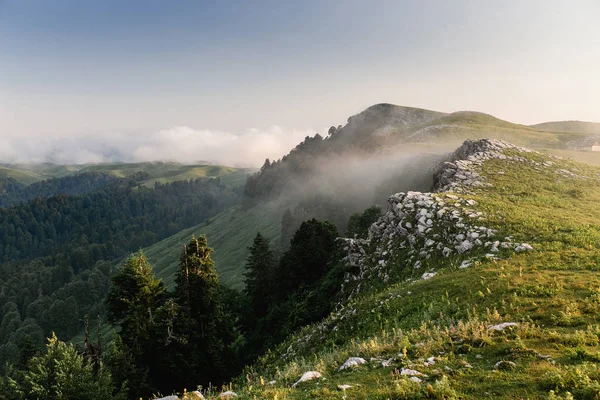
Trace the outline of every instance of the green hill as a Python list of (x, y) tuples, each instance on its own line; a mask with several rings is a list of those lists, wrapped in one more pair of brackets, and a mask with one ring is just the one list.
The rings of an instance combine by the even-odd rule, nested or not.
[[(252, 198), (256, 204), (277, 199), (281, 193), (293, 192), (299, 185), (305, 193), (318, 192), (314, 187), (336, 187), (336, 180), (310, 186), (318, 177), (329, 174), (323, 171), (350, 169), (343, 161), (347, 156), (357, 157), (365, 165), (375, 157), (396, 152), (404, 157), (408, 155), (425, 154), (439, 156), (460, 145), (464, 140), (491, 137), (569, 157), (582, 157), (583, 162), (600, 163), (598, 156), (564, 150), (564, 144), (575, 137), (573, 133), (542, 131), (533, 127), (511, 123), (483, 113), (463, 111), (450, 114), (389, 104), (377, 104), (350, 118), (345, 126), (331, 129), (327, 138), (311, 139), (300, 144), (281, 160), (274, 163), (265, 171), (261, 171), (257, 179), (256, 190), (246, 186), (246, 197)], [(250, 245), (252, 235), (211, 237), (227, 228), (227, 218), (234, 218), (240, 226), (252, 226), (253, 222), (244, 222), (247, 214), (238, 209), (228, 212), (227, 217), (216, 218), (213, 227), (198, 226), (173, 238), (174, 243), (183, 244), (186, 236), (206, 232), (209, 242), (215, 249), (216, 266), (225, 283), (237, 287), (241, 287), (242, 270), (247, 253), (244, 249)], [(160, 274), (167, 282), (171, 282), (175, 264), (172, 254), (162, 250), (167, 248), (167, 241), (144, 250), (157, 256), (150, 257)], [(259, 213), (267, 220), (273, 223), (273, 236), (269, 237), (277, 243), (280, 233), (274, 227), (286, 207), (294, 210), (300, 202), (292, 195), (279, 207), (267, 209), (261, 207)], [(303, 211), (300, 218), (306, 219), (312, 217), (344, 220), (355, 208), (335, 215), (318, 201), (318, 205)], [(352, 191), (336, 193), (335, 208), (339, 210), (338, 204), (353, 201), (361, 190), (358, 184)], [(398, 175), (382, 180), (379, 189), (362, 189), (388, 194), (394, 190), (406, 190), (400, 186), (391, 189), (390, 185), (398, 180)], [(378, 167), (375, 173), (361, 174), (353, 170), (357, 177), (356, 182), (369, 182), (383, 174), (382, 168)], [(371, 202), (361, 203), (363, 208), (375, 202), (385, 203), (373, 196)], [(396, 167), (409, 170), (410, 165)], [(406, 171), (419, 177), (418, 172)], [(157, 255), (165, 253), (164, 258)], [(344, 180), (342, 186), (348, 186)], [(319, 167), (326, 163), (326, 168)], [(232, 247), (238, 251), (231, 252)]]
[(12, 178), (24, 184), (29, 184), (52, 178), (58, 178), (85, 172), (104, 172), (120, 178), (126, 177), (138, 172), (144, 172), (149, 175), (148, 179), (142, 183), (149, 187), (156, 182), (164, 183), (206, 177), (220, 177), (225, 182), (235, 186), (244, 185), (246, 175), (255, 170), (251, 168), (236, 168), (224, 166), (206, 165), (191, 165), (166, 162), (142, 162), (140, 163), (112, 163), (77, 165), (59, 165), (50, 163), (30, 164), (8, 164), (0, 165), (0, 178)]
[[(348, 241), (348, 254), (360, 254), (359, 247), (366, 250), (365, 255), (350, 258), (359, 271), (346, 277), (343, 290), (347, 297), (331, 315), (320, 323), (304, 328), (262, 358), (231, 386), (241, 399), (402, 399), (406, 398), (467, 399), (498, 398), (517, 399), (595, 399), (600, 395), (600, 278), (598, 274), (600, 255), (600, 168), (488, 141), (464, 145), (436, 175), (436, 192), (392, 195), (387, 213), (371, 229), (369, 241)], [(293, 385), (307, 371), (317, 371), (323, 378)], [(367, 363), (339, 371), (349, 357), (360, 357)]]
[(595, 134), (600, 134), (600, 123), (595, 122), (575, 121), (555, 121), (551, 122), (547, 122), (533, 125), (530, 126), (539, 130), (555, 132), (564, 132), (579, 133), (588, 135)]
[(149, 174), (149, 178), (143, 182), (148, 186), (152, 185), (156, 182), (164, 183), (206, 177), (221, 177), (224, 182), (228, 182), (236, 186), (242, 185), (245, 181), (245, 176), (254, 169), (242, 169), (224, 166), (206, 165), (189, 165), (166, 162), (145, 162), (141, 163), (119, 163), (99, 164), (84, 166), (78, 172), (98, 171), (112, 174), (118, 177), (125, 177), (133, 174), (137, 172), (144, 172)]

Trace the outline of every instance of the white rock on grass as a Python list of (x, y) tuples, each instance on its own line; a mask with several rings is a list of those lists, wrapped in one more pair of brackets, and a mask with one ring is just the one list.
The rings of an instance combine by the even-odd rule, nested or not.
[(359, 366), (363, 364), (366, 364), (368, 362), (364, 359), (359, 357), (351, 357), (347, 359), (347, 360), (341, 367), (340, 365), (339, 371), (341, 371), (350, 368)]
[(434, 276), (438, 274), (435, 272), (427, 272), (422, 275), (421, 279), (426, 280), (427, 280), (434, 277)]
[(394, 359), (392, 358), (389, 359), (381, 361), (381, 363), (382, 367), (387, 368), (385, 367), (390, 367), (393, 363)]
[(401, 371), (401, 375), (410, 376), (423, 376), (425, 375), (416, 370), (406, 368), (402, 368)]
[(156, 399), (159, 400), (177, 400), (179, 399), (178, 396), (174, 395), (169, 395), (171, 396), (167, 396), (162, 398)]
[(345, 384), (344, 385), (340, 385), (336, 386), (339, 387), (337, 388), (344, 391), (353, 387), (350, 385)]
[(505, 328), (510, 327), (517, 327), (518, 325), (517, 323), (513, 322), (507, 322), (503, 323), (491, 326), (488, 327), (488, 331), (503, 331)]
[(304, 373), (301, 377), (296, 383), (291, 386), (295, 388), (298, 384), (305, 382), (317, 379), (320, 379), (322, 376), (319, 372), (315, 371), (309, 371)]
[(231, 391), (227, 391), (222, 393), (219, 395), (219, 398), (224, 399), (232, 399), (238, 397), (238, 396), (235, 392)]
[(197, 390), (190, 393), (194, 396), (196, 397), (192, 397), (192, 399), (199, 400), (205, 400), (205, 398), (200, 391)]
[(411, 376), (413, 377), (410, 377), (410, 380), (417, 383), (421, 383), (422, 381), (423, 380), (415, 376)]
[(266, 384), (269, 385), (271, 386), (276, 384), (276, 380), (271, 380), (273, 381), (270, 381)]
[(515, 252), (521, 252), (530, 251), (534, 250), (532, 246), (526, 243), (521, 243), (523, 244), (519, 245), (515, 248)]

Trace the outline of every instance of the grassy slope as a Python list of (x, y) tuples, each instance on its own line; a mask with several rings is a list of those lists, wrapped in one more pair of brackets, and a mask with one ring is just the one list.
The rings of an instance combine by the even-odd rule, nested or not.
[[(431, 121), (408, 128), (408, 134), (427, 128), (439, 126), (439, 130), (428, 131), (430, 136), (423, 138), (417, 137), (409, 139), (410, 143), (403, 143), (399, 145), (404, 148), (413, 147), (418, 151), (431, 151), (438, 152), (442, 149), (448, 150), (449, 145), (458, 146), (465, 140), (487, 137), (501, 139), (520, 145), (532, 147), (559, 155), (573, 157), (585, 157), (583, 161), (600, 164), (600, 155), (560, 150), (566, 142), (582, 135), (574, 133), (556, 132), (545, 132), (528, 126), (516, 124), (496, 118), (490, 115), (476, 112), (457, 112), (450, 114), (437, 116)], [(251, 235), (245, 235), (245, 240), (239, 241), (239, 237), (235, 236), (221, 238), (216, 242), (212, 241), (212, 231), (208, 238), (215, 251), (216, 266), (219, 272), (226, 271), (226, 275), (222, 276), (222, 281), (235, 287), (241, 287), (242, 269), (247, 253), (244, 249), (251, 244)], [(172, 254), (166, 251), (167, 243), (181, 244), (182, 237), (190, 237), (190, 232), (202, 232), (202, 226), (198, 226), (189, 231), (182, 232), (174, 237), (172, 241), (164, 241), (145, 250), (153, 254), (165, 253), (163, 257), (156, 256), (153, 260), (155, 268), (161, 271), (161, 277), (168, 282), (172, 281), (171, 274), (176, 262), (172, 260)], [(235, 210), (236, 218), (240, 218), (239, 226), (253, 225), (252, 219), (245, 223), (243, 214)], [(277, 215), (271, 215), (264, 209), (263, 217), (273, 221), (281, 217), (281, 212), (277, 210)], [(245, 179), (245, 173), (237, 174), (233, 173), (224, 178), (241, 177), (241, 184)], [(220, 229), (227, 228), (226, 218), (218, 218)], [(410, 109), (416, 112), (424, 112), (424, 110)], [(228, 254), (222, 257), (223, 252)], [(406, 133), (405, 128), (401, 130)]]
[(174, 283), (174, 274), (179, 261), (179, 256), (183, 245), (189, 241), (192, 236), (206, 235), (210, 246), (216, 249), (213, 258), (221, 282), (237, 289), (242, 289), (243, 272), (247, 250), (246, 246), (250, 244), (259, 231), (277, 245), (281, 227), (281, 216), (283, 211), (273, 204), (262, 204), (245, 211), (238, 206), (222, 213), (205, 223), (183, 231), (156, 244), (145, 249), (144, 252), (153, 266), (156, 275), (164, 281), (167, 286), (172, 287)]
[(174, 163), (152, 162), (144, 162), (142, 163), (115, 163), (84, 165), (58, 165), (46, 163), (42, 164), (26, 164), (0, 165), (0, 177), (11, 177), (25, 184), (29, 184), (51, 178), (59, 178), (81, 172), (99, 171), (111, 174), (118, 177), (125, 177), (138, 172), (147, 172), (150, 176), (149, 180), (144, 181), (144, 185), (151, 186), (156, 182), (166, 183), (181, 180), (195, 179), (201, 177), (220, 177), (223, 181), (232, 185), (239, 186), (244, 185), (246, 175), (255, 170), (246, 168), (236, 168), (224, 166), (204, 165), (187, 165)]
[(531, 125), (531, 127), (541, 130), (547, 131), (560, 132), (576, 132), (586, 134), (600, 134), (600, 123), (595, 122), (575, 121), (555, 121), (551, 122), (547, 122), (534, 125)]
[(467, 139), (488, 138), (502, 139), (519, 145), (537, 148), (563, 148), (565, 142), (578, 138), (580, 135), (568, 132), (551, 132), (505, 121), (484, 113), (464, 111), (450, 114), (430, 122), (412, 127), (410, 131), (411, 135), (424, 130), (430, 134), (422, 140), (418, 135), (414, 140), (437, 141), (441, 140), (459, 144)]
[(0, 166), (0, 178), (12, 178), (24, 184), (28, 185), (33, 183), (38, 182), (45, 178), (36, 173), (31, 171), (18, 169), (5, 166)]
[[(493, 160), (483, 165), (489, 180), (495, 187), (482, 189), (473, 198), (478, 201), (477, 208), (490, 216), (485, 225), (500, 230), (500, 237), (508, 233), (535, 246), (535, 252), (514, 255), (505, 260), (480, 264), (465, 270), (460, 270), (443, 260), (439, 260), (437, 276), (429, 280), (397, 284), (354, 300), (326, 321), (327, 329), (322, 333), (318, 326), (307, 327), (255, 365), (255, 378), (240, 379), (234, 387), (243, 398), (272, 399), (345, 399), (455, 398), (474, 399), (489, 398), (534, 399), (551, 398), (550, 390), (567, 399), (566, 391), (572, 392), (577, 399), (596, 398), (600, 393), (600, 345), (600, 186), (598, 180), (600, 169), (566, 160), (552, 168), (539, 171), (527, 165)], [(384, 368), (376, 362), (348, 372), (336, 372), (348, 356), (393, 358), (392, 367)], [(414, 368), (428, 375), (421, 385), (397, 374), (400, 368), (414, 363)], [(294, 390), (289, 386), (308, 370), (319, 370), (326, 379), (304, 383)], [(585, 181), (560, 178), (555, 168), (564, 168), (593, 177)], [(488, 325), (508, 321), (520, 323), (518, 327), (495, 333), (488, 331)], [(503, 360), (515, 362), (515, 369), (495, 370), (492, 366)], [(433, 356), (440, 358), (434, 366), (425, 367), (421, 360)], [(261, 386), (259, 375), (266, 381), (277, 380), (274, 386)], [(344, 393), (336, 387), (341, 384), (354, 385)], [(289, 345), (296, 353), (285, 358)], [(531, 155), (534, 159), (547, 156)], [(405, 351), (406, 359), (399, 357)], [(501, 169), (504, 175), (495, 174)]]
[(138, 172), (147, 172), (151, 177), (143, 183), (149, 187), (156, 182), (165, 183), (182, 180), (187, 180), (202, 177), (221, 177), (225, 182), (229, 182), (235, 185), (239, 185), (245, 183), (245, 177), (252, 169), (239, 169), (231, 167), (208, 165), (186, 165), (174, 163), (152, 162), (146, 162), (142, 163), (118, 163), (102, 164), (86, 166), (79, 172), (97, 171), (109, 173), (119, 177), (125, 177)]

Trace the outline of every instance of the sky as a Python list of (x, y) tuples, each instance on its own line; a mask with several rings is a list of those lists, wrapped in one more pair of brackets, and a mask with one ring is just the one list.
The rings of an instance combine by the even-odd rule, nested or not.
[(482, 111), (513, 122), (529, 124), (552, 120), (600, 120), (600, 1), (596, 0), (452, 0), (361, 1), (355, 0), (154, 1), (150, 0), (0, 0), (0, 162), (49, 160), (68, 163), (101, 162), (117, 158), (134, 161), (164, 159), (186, 162), (207, 161), (237, 165), (260, 165), (265, 157), (279, 158), (304, 137), (346, 122), (347, 118), (374, 104), (384, 102), (448, 112), (463, 110)]

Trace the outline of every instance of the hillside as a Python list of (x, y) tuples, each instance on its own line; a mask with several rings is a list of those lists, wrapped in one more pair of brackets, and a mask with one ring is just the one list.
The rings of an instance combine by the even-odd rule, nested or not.
[(575, 121), (554, 121), (552, 122), (548, 122), (532, 125), (530, 126), (534, 128), (540, 130), (554, 132), (567, 132), (584, 134), (589, 135), (596, 134), (600, 134), (600, 123), (595, 122)]
[(152, 265), (157, 276), (163, 280), (166, 286), (170, 288), (174, 286), (174, 273), (179, 262), (179, 256), (184, 246), (192, 236), (198, 237), (203, 234), (209, 238), (211, 247), (217, 249), (212, 257), (215, 261), (221, 282), (236, 289), (243, 289), (243, 276), (245, 260), (247, 256), (246, 243), (248, 246), (259, 231), (274, 243), (279, 239), (281, 230), (281, 216), (283, 212), (277, 204), (265, 204), (245, 210), (238, 206), (223, 212), (206, 222), (185, 230), (143, 250)]
[(155, 182), (168, 183), (177, 181), (208, 177), (221, 177), (222, 181), (233, 186), (243, 185), (247, 174), (254, 172), (252, 168), (236, 168), (224, 166), (208, 165), (191, 165), (168, 162), (143, 162), (139, 163), (112, 163), (77, 165), (61, 165), (49, 163), (17, 164), (0, 164), (0, 178), (12, 178), (23, 184), (29, 184), (53, 178), (60, 178), (81, 173), (94, 172), (106, 173), (118, 178), (124, 178), (140, 172), (147, 173), (149, 177), (141, 183), (147, 186), (152, 186)]
[[(373, 204), (383, 204), (389, 192), (413, 189), (428, 190), (431, 186), (429, 169), (434, 165), (436, 160), (461, 144), (464, 140), (488, 137), (505, 140), (516, 144), (571, 157), (586, 157), (583, 161), (600, 164), (599, 155), (563, 150), (564, 144), (578, 134), (546, 131), (505, 121), (484, 113), (463, 111), (450, 114), (389, 104), (377, 104), (350, 118), (345, 126), (331, 128), (327, 137), (308, 138), (280, 160), (265, 165), (256, 175), (251, 176), (245, 188), (245, 207), (228, 212), (227, 216), (214, 218), (214, 225), (208, 227), (198, 226), (175, 237), (170, 241), (145, 249), (162, 277), (168, 282), (172, 282), (172, 272), (175, 265), (172, 253), (163, 252), (167, 244), (182, 243), (189, 234), (206, 233), (215, 251), (218, 270), (224, 282), (237, 288), (241, 286), (242, 269), (248, 252), (238, 249), (250, 246), (252, 235), (222, 235), (214, 233), (228, 230), (227, 218), (233, 218), (243, 227), (253, 225), (244, 223), (245, 211), (250, 206), (278, 200), (279, 206), (258, 211), (271, 225), (265, 229), (274, 234), (268, 236), (276, 244), (281, 236), (276, 226), (286, 208), (292, 209), (298, 221), (314, 217), (333, 220), (342, 232), (349, 215)], [(351, 204), (345, 211), (342, 206)]]
[[(561, 159), (494, 141), (466, 142), (437, 173), (434, 193), (407, 192), (391, 196), (386, 214), (371, 227), (368, 240), (347, 240), (348, 262), (358, 268), (344, 280), (343, 292), (348, 296), (328, 318), (316, 325), (306, 327), (264, 357), (231, 387), (242, 398), (287, 399), (331, 398), (374, 399), (405, 398), (473, 399), (490, 398), (562, 398), (593, 399), (600, 394), (599, 350), (598, 251), (600, 247), (599, 168)], [(322, 377), (293, 385), (308, 371), (316, 371), (304, 377)], [(351, 367), (341, 367), (348, 360)]]
[(85, 166), (81, 166), (80, 172), (87, 172), (92, 171), (108, 173), (118, 177), (124, 177), (129, 176), (138, 172), (144, 172), (148, 174), (148, 178), (142, 183), (147, 186), (151, 186), (156, 182), (163, 183), (207, 177), (220, 177), (224, 183), (228, 183), (235, 186), (243, 185), (247, 174), (253, 172), (253, 169), (242, 169), (224, 166), (208, 165), (190, 165), (167, 162), (144, 162), (142, 163), (120, 163), (98, 164)]

